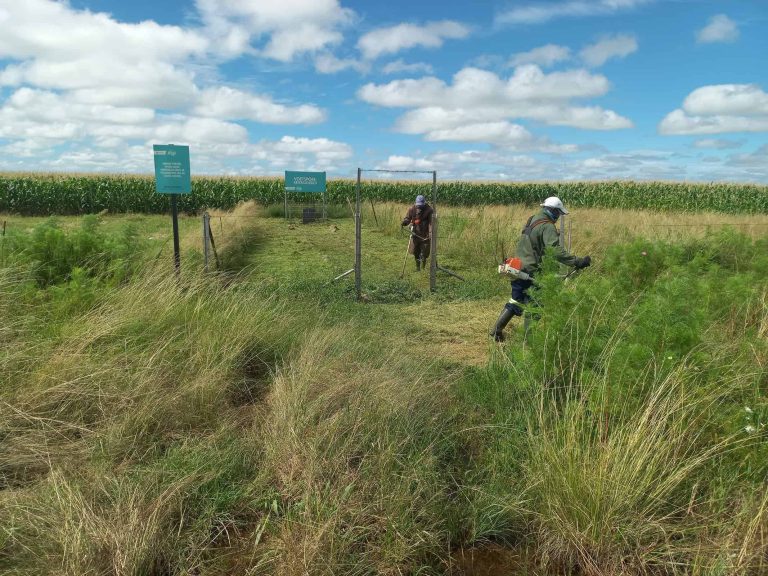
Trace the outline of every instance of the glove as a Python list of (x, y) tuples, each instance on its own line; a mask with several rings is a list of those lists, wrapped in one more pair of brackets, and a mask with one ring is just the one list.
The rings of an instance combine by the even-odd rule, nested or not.
[(574, 261), (574, 266), (577, 270), (579, 269), (583, 269), (589, 267), (591, 264), (591, 258), (590, 256), (586, 256), (582, 258), (577, 258), (575, 262)]
[(403, 220), (401, 224), (401, 227), (404, 227), (408, 225), (409, 223), (410, 222), (406, 219), (407, 220)]

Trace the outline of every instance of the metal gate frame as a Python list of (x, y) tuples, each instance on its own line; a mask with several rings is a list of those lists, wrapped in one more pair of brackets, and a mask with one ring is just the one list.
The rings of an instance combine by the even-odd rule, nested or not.
[(355, 276), (355, 291), (357, 300), (361, 300), (362, 288), (362, 248), (361, 177), (363, 172), (399, 174), (432, 174), (432, 189), (431, 198), (433, 211), (432, 222), (432, 230), (430, 252), (430, 291), (435, 292), (437, 284), (436, 276), (438, 270), (463, 280), (460, 276), (440, 266), (438, 262), (438, 226), (439, 222), (438, 213), (438, 202), (437, 171), (400, 170), (370, 169), (358, 168), (355, 190), (355, 247), (354, 266), (332, 280), (336, 281), (354, 272)]

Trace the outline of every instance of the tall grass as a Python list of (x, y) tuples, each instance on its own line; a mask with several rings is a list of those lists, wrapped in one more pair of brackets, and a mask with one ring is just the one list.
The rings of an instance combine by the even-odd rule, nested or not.
[(150, 272), (118, 290), (88, 314), (73, 319), (45, 348), (27, 352), (35, 361), (8, 364), (0, 408), (0, 535), (0, 568), (19, 574), (227, 574), (413, 573), (441, 564), (441, 556), (456, 530), (451, 467), (455, 445), (455, 412), (446, 381), (432, 376), (402, 377), (419, 371), (398, 353), (380, 354), (375, 345), (359, 340), (352, 325), (329, 331), (303, 319), (292, 320), (283, 305), (252, 284), (242, 283), (222, 287), (200, 279), (169, 280)]
[(725, 520), (709, 516), (696, 493), (696, 484), (702, 480), (702, 469), (710, 468), (716, 457), (739, 444), (736, 437), (728, 437), (711, 444), (700, 439), (707, 420), (715, 419), (712, 413), (722, 392), (717, 390), (702, 391), (684, 375), (687, 367), (681, 366), (677, 371), (654, 385), (648, 398), (638, 407), (616, 415), (607, 422), (603, 420), (610, 407), (589, 401), (595, 394), (605, 396), (604, 391), (585, 390), (553, 414), (552, 406), (557, 401), (551, 396), (543, 398), (531, 440), (531, 457), (527, 469), (533, 507), (537, 516), (535, 539), (543, 562), (568, 567), (579, 567), (589, 574), (609, 574), (648, 572), (658, 568), (669, 570), (690, 560), (689, 554), (704, 526)]
[[(504, 348), (486, 342), (485, 332), (467, 336), (451, 315), (462, 309), (472, 321), (497, 312), (503, 298), (451, 303), (442, 295), (389, 306), (350, 303), (343, 291), (327, 289), (318, 300), (314, 277), (275, 287), (270, 270), (254, 269), (251, 258), (271, 242), (258, 206), (240, 207), (237, 230), (220, 237), (222, 254), (231, 253), (235, 275), (202, 275), (191, 266), (179, 280), (149, 261), (120, 283), (94, 282), (95, 297), (83, 296), (76, 277), (64, 270), (57, 284), (37, 283), (33, 268), (18, 262), (0, 269), (0, 570), (10, 574), (220, 575), (231, 574), (450, 574), (458, 551), (493, 544), (528, 549), (542, 573), (758, 576), (766, 572), (768, 547), (767, 341), (768, 252), (764, 241), (730, 231), (692, 235), (684, 240), (633, 238), (616, 242), (611, 232), (597, 231), (592, 239), (603, 250), (594, 267), (564, 283), (552, 261), (539, 279), (535, 323), (524, 346), (518, 324)], [(490, 210), (443, 216), (455, 234), (453, 260), (477, 264), (476, 248), (515, 231), (514, 220)], [(403, 205), (381, 204), (363, 214), (371, 242), (397, 233)], [(474, 337), (490, 362), (476, 366), (463, 357)], [(78, 303), (58, 308), (65, 297)]]

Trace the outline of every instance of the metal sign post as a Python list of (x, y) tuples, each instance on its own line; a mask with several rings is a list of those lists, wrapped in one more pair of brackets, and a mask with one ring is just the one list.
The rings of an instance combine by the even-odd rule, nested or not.
[(179, 239), (177, 194), (191, 194), (191, 181), (189, 151), (189, 146), (167, 145), (153, 145), (153, 151), (157, 193), (171, 194), (171, 205), (174, 251), (174, 265), (177, 277), (180, 273), (180, 244)]

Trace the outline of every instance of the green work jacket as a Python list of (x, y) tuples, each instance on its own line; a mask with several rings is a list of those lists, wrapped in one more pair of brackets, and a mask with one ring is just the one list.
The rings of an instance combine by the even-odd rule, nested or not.
[(533, 274), (539, 271), (542, 259), (548, 246), (552, 248), (556, 259), (560, 262), (569, 266), (574, 266), (576, 257), (571, 255), (560, 245), (559, 236), (555, 223), (545, 211), (542, 210), (529, 219), (517, 244), (516, 255), (522, 261), (523, 271), (529, 274)]

